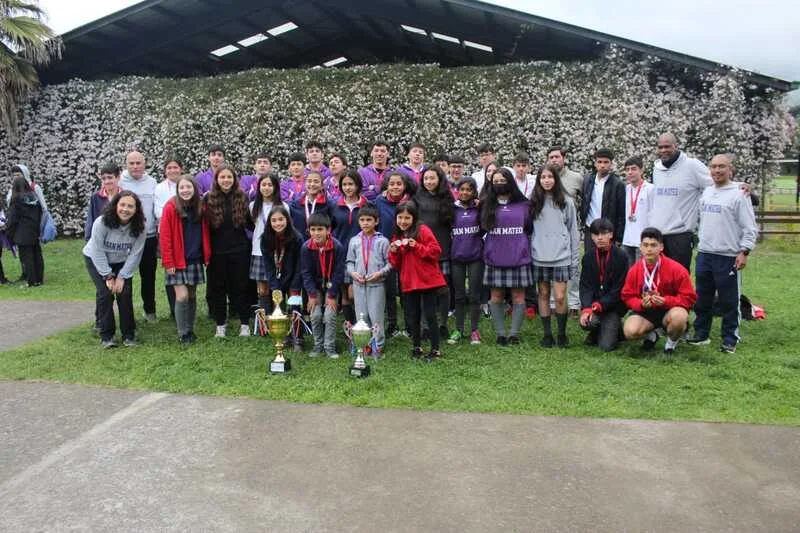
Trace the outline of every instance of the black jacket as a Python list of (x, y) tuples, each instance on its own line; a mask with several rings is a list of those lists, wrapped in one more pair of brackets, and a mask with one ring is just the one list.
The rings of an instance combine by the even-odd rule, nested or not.
[(599, 266), (597, 262), (597, 256), (594, 249), (583, 256), (579, 290), (580, 295), (581, 309), (591, 308), (592, 304), (596, 302), (602, 306), (602, 312), (613, 310), (624, 313), (626, 308), (620, 296), (629, 268), (627, 255), (617, 246), (611, 245), (611, 258), (606, 269), (604, 279), (601, 287)]
[(300, 269), (300, 250), (305, 240), (296, 229), (294, 232), (294, 238), (291, 243), (287, 248), (282, 259), (281, 279), (278, 278), (274, 254), (267, 250), (264, 237), (262, 235), (261, 244), (261, 249), (266, 269), (268, 279), (268, 283), (270, 290), (280, 289), (286, 292), (295, 292), (299, 293), (302, 289), (302, 281)]
[(12, 200), (8, 213), (6, 227), (6, 234), (17, 246), (32, 246), (39, 242), (40, 234), (40, 227), (43, 211), (42, 207), (34, 193), (28, 193)]
[[(626, 219), (625, 208), (625, 185), (619, 177), (615, 173), (611, 173), (608, 178), (604, 188), (601, 209), (601, 217), (609, 219), (614, 224), (614, 240), (618, 243), (622, 242), (625, 226)], [(595, 184), (595, 179), (596, 173), (592, 173), (584, 178), (582, 193), (583, 197), (580, 212), (581, 227), (585, 227), (589, 209)]]

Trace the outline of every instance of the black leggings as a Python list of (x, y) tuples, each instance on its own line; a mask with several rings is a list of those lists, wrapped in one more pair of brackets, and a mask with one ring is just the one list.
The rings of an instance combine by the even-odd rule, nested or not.
[(43, 280), (44, 264), (41, 246), (39, 242), (31, 246), (25, 245), (19, 245), (18, 247), (20, 260), (23, 266), (23, 270), (27, 281), (29, 285), (41, 284)]
[[(464, 333), (464, 327), (467, 304), (469, 305), (471, 331), (477, 329), (480, 313), (481, 294), (484, 264), (481, 260), (466, 263), (455, 261), (451, 261), (452, 275), (452, 284), (455, 295), (455, 313), (456, 327), (459, 332)], [(469, 280), (469, 291), (467, 294), (467, 276)]]
[(417, 290), (404, 293), (404, 307), (406, 326), (410, 331), (413, 345), (415, 348), (421, 346), (421, 340), (420, 309), (425, 317), (428, 327), (432, 350), (439, 350), (439, 331), (437, 317), (437, 301), (440, 289), (436, 289)]
[(217, 325), (224, 325), (227, 321), (227, 315), (226, 296), (230, 301), (238, 315), (242, 324), (249, 324), (249, 298), (247, 292), (249, 281), (249, 263), (250, 257), (249, 253), (235, 253), (231, 254), (212, 255), (208, 268), (208, 286), (211, 298), (212, 312)]
[(155, 286), (157, 265), (158, 243), (158, 236), (151, 236), (146, 238), (144, 247), (139, 265), (140, 283), (141, 283), (140, 292), (145, 314), (156, 314), (156, 290)]

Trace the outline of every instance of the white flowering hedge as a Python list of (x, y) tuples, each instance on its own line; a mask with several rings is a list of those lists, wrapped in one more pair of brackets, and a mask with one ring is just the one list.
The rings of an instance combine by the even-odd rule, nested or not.
[(592, 151), (602, 146), (616, 150), (618, 166), (630, 155), (641, 155), (652, 163), (658, 133), (674, 131), (690, 153), (704, 159), (724, 150), (738, 154), (738, 173), (756, 182), (766, 173), (767, 160), (778, 158), (791, 139), (794, 125), (778, 94), (750, 97), (740, 74), (698, 76), (680, 71), (678, 75), (702, 80), (697, 89), (688, 89), (674, 76), (664, 76), (664, 65), (652, 59), (633, 61), (623, 53), (612, 51), (602, 60), (578, 63), (546, 63), (442, 69), (434, 65), (387, 65), (332, 69), (290, 70), (255, 70), (215, 77), (177, 80), (131, 77), (92, 82), (78, 80), (42, 88), (21, 111), (19, 140), (13, 146), (0, 136), (0, 175), (16, 162), (26, 162), (43, 187), (60, 230), (69, 234), (81, 229), (88, 197), (98, 186), (95, 174), (100, 163), (111, 158), (122, 163), (125, 152), (135, 146), (146, 154), (150, 173), (160, 177), (164, 155), (175, 152), (183, 156), (191, 173), (206, 167), (205, 148), (214, 141), (227, 147), (229, 161), (249, 171), (249, 157), (263, 149), (274, 155), (278, 165), (285, 168), (285, 157), (311, 139), (321, 140), (329, 150), (343, 153), (353, 165), (365, 163), (370, 142), (378, 137), (390, 143), (395, 163), (401, 161), (407, 143), (418, 140), (427, 146), (429, 155), (442, 150), (477, 161), (476, 144), (488, 140), (507, 161), (519, 150), (527, 150), (536, 162), (544, 159), (547, 146), (557, 142), (568, 148), (572, 168), (588, 168)]

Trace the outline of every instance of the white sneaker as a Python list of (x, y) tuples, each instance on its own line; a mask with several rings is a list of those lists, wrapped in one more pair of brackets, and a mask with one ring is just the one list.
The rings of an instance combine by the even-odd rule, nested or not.
[(243, 323), (240, 327), (240, 332), (239, 336), (242, 337), (246, 337), (250, 336), (250, 330), (249, 325)]
[(226, 336), (226, 328), (225, 324), (220, 326), (216, 326), (216, 332), (215, 337), (218, 338), (225, 338)]

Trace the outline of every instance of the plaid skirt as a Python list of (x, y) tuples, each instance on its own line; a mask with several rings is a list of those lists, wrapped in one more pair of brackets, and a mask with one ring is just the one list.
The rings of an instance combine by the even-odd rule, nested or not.
[(171, 274), (165, 273), (165, 285), (169, 286), (178, 285), (189, 285), (194, 286), (206, 283), (205, 282), (205, 269), (203, 263), (196, 263), (192, 264), (188, 264), (186, 269), (180, 270), (176, 270), (175, 274)]
[(267, 281), (268, 279), (266, 269), (266, 265), (263, 256), (251, 256), (250, 266), (249, 271), (249, 279), (257, 281)]
[(568, 282), (570, 278), (570, 266), (560, 266), (552, 267), (532, 265), (533, 278), (537, 282)]
[(440, 260), (439, 262), (439, 266), (440, 270), (445, 277), (451, 275), (451, 264), (449, 260)]
[(484, 269), (483, 282), (484, 286), (490, 288), (519, 288), (533, 286), (534, 283), (531, 274), (530, 265), (526, 265), (517, 267), (497, 267), (487, 264)]

